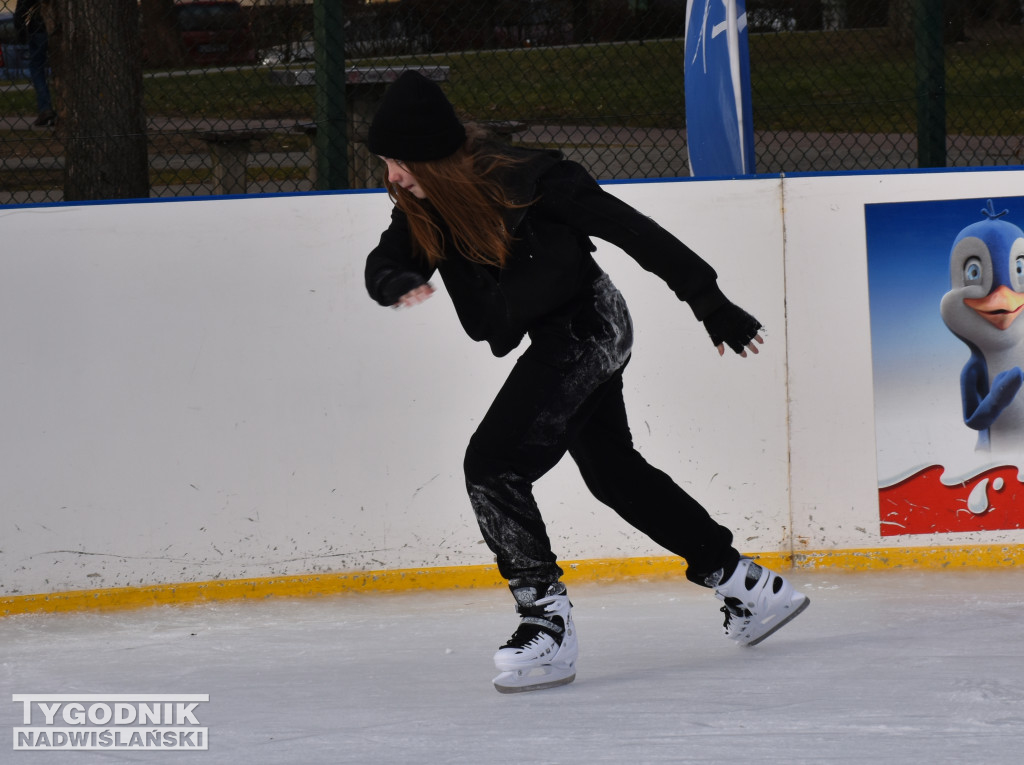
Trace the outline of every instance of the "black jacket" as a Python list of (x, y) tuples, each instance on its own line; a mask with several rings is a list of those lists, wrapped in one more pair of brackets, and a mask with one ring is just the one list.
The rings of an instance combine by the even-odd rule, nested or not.
[[(504, 356), (516, 347), (531, 328), (549, 316), (568, 310), (602, 272), (591, 255), (595, 248), (589, 237), (596, 237), (618, 246), (645, 269), (661, 277), (680, 299), (687, 302), (699, 320), (728, 302), (717, 286), (715, 271), (698, 255), (655, 222), (601, 188), (578, 163), (562, 159), (560, 153), (507, 148), (508, 153), (523, 160), (503, 182), (511, 199), (516, 202), (538, 201), (528, 207), (507, 211), (506, 225), (513, 237), (510, 257), (504, 269), (476, 264), (460, 256), (446, 236), (446, 256), (438, 268), (464, 329), (473, 340), (488, 342), (495, 356)], [(403, 294), (427, 282), (434, 272), (423, 259), (413, 255), (406, 214), (394, 207), (391, 222), (367, 260), (365, 275), (368, 292), (380, 305), (392, 306)]]

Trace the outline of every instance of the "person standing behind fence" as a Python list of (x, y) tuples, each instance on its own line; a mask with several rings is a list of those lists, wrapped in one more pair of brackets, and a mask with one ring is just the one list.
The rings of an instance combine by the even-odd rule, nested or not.
[(37, 106), (37, 117), (32, 126), (42, 127), (55, 125), (56, 114), (53, 108), (47, 77), (48, 61), (48, 36), (40, 7), (40, 0), (18, 0), (15, 11), (15, 27), (27, 42), (29, 53), (29, 66), (31, 82), (36, 94)]

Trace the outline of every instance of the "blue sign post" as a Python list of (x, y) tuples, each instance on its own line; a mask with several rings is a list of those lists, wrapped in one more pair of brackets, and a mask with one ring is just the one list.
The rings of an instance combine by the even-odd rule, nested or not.
[(731, 176), (753, 174), (755, 169), (748, 41), (745, 0), (687, 0), (687, 21), (685, 37), (685, 63), (684, 72), (687, 138), (691, 175), (696, 176)]

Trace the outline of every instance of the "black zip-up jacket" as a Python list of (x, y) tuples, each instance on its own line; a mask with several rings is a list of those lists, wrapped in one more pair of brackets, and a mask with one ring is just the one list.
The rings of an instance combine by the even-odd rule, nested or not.
[[(648, 217), (601, 188), (579, 164), (562, 158), (560, 152), (505, 148), (506, 152), (520, 160), (503, 181), (511, 200), (520, 203), (536, 200), (532, 205), (507, 211), (505, 223), (513, 238), (510, 256), (503, 270), (474, 263), (462, 257), (446, 235), (445, 258), (437, 268), (468, 336), (477, 341), (488, 341), (495, 356), (503, 356), (518, 346), (525, 334), (544, 318), (568, 310), (602, 272), (592, 256), (592, 236), (614, 244), (630, 255), (639, 265), (663, 279), (680, 299), (688, 303), (699, 321), (728, 302), (717, 286), (715, 270), (688, 247)], [(403, 294), (428, 282), (434, 270), (420, 257), (413, 254), (407, 216), (395, 206), (389, 226), (367, 259), (365, 275), (368, 292), (382, 306), (394, 305)]]

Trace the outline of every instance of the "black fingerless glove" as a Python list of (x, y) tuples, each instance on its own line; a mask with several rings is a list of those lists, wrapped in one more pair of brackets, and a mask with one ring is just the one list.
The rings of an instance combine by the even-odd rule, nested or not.
[(758, 320), (736, 305), (730, 302), (716, 309), (703, 320), (704, 325), (710, 336), (712, 342), (716, 347), (724, 343), (738, 354), (743, 352), (745, 348), (754, 338), (763, 327)]
[(410, 271), (396, 271), (387, 274), (386, 278), (382, 278), (378, 287), (378, 301), (384, 306), (394, 306), (403, 295), (427, 283), (421, 274)]

